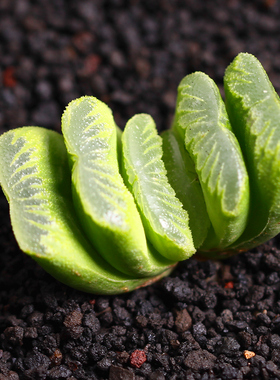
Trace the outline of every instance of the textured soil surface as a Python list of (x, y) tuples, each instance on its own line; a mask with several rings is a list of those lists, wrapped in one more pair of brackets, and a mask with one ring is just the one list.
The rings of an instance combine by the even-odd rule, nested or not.
[[(108, 297), (91, 295), (73, 290), (59, 283), (19, 250), (11, 230), (6, 199), (0, 194), (0, 380), (35, 379), (79, 379), (142, 380), (187, 379), (192, 380), (231, 379), (280, 379), (280, 239), (276, 238), (263, 246), (223, 262), (200, 261), (192, 259), (180, 264), (171, 276), (154, 285), (122, 296)], [(257, 56), (265, 67), (278, 93), (280, 89), (280, 6), (276, 0), (241, 1), (237, 0), (173, 0), (80, 0), (0, 0), (0, 11), (0, 132), (23, 125), (40, 125), (60, 131), (60, 116), (67, 102), (81, 95), (95, 95), (110, 105), (119, 126), (123, 128), (128, 118), (139, 112), (151, 113), (161, 131), (169, 126), (174, 112), (176, 89), (183, 76), (195, 70), (204, 71), (214, 79), (222, 90), (222, 79), (225, 68), (239, 51), (248, 51)]]

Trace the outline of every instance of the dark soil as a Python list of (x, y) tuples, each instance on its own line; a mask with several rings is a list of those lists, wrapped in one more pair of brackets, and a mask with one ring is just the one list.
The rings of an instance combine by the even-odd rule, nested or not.
[[(239, 379), (280, 379), (280, 239), (276, 238), (264, 246), (221, 263), (192, 259), (180, 264), (171, 276), (154, 285), (122, 296), (108, 297), (90, 295), (73, 290), (54, 280), (28, 257), (19, 251), (10, 227), (7, 202), (1, 193), (0, 205), (0, 380), (35, 379), (124, 379), (129, 380), (196, 379)], [(237, 0), (189, 0), (183, 1), (129, 0), (0, 0), (0, 74), (2, 81), (0, 96), (0, 132), (23, 125), (38, 125), (60, 130), (60, 116), (67, 102), (79, 96), (88, 94), (97, 96), (112, 107), (117, 122), (122, 128), (128, 118), (138, 112), (150, 113), (155, 119), (160, 130), (169, 127), (174, 110), (177, 86), (184, 75), (196, 70), (206, 71), (222, 88), (222, 79), (225, 68), (239, 51), (248, 51), (257, 56), (264, 65), (278, 93), (280, 89), (280, 4), (274, 0), (241, 1)]]

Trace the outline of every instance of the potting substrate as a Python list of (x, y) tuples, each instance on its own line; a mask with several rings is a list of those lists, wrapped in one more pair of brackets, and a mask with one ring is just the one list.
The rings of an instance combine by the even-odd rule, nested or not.
[[(280, 241), (278, 236), (260, 247), (223, 261), (208, 261), (195, 257), (179, 264), (170, 276), (150, 286), (119, 296), (97, 296), (72, 289), (55, 280), (19, 249), (12, 232), (7, 201), (1, 192), (0, 208), (0, 380), (35, 379), (88, 379), (163, 380), (258, 379), (271, 380), (280, 378)], [(222, 80), (226, 67), (240, 51), (252, 53), (261, 61), (277, 92), (280, 93), (280, 3), (274, 0), (243, 1), (239, 0), (189, 0), (185, 1), (123, 0), (68, 0), (22, 0), (18, 1), (0, 0), (0, 73), (2, 81), (0, 95), (0, 133), (25, 125), (36, 125), (60, 131), (60, 116), (69, 101), (83, 95), (93, 95), (105, 102), (112, 108), (117, 124), (122, 128), (133, 114), (144, 112), (152, 115), (160, 131), (169, 128), (174, 112), (178, 84), (185, 75), (195, 71), (203, 71), (216, 81), (223, 95)]]

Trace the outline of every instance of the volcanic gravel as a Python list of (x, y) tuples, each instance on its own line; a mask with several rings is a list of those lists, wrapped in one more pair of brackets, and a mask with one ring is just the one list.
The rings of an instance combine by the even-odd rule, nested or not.
[[(154, 285), (120, 296), (96, 296), (73, 290), (59, 283), (19, 250), (10, 226), (7, 203), (2, 193), (0, 199), (0, 380), (41, 379), (179, 380), (242, 379), (280, 379), (280, 240), (279, 236), (260, 247), (222, 262), (202, 261), (195, 258), (179, 264), (171, 276)], [(108, 103), (113, 110), (117, 124), (122, 128), (130, 117), (139, 112), (151, 113), (161, 131), (169, 126), (174, 112), (177, 85), (186, 74), (198, 70), (205, 72), (217, 82), (223, 95), (222, 80), (225, 68), (240, 51), (247, 51), (257, 56), (267, 71), (278, 93), (280, 88), (280, 6), (277, 0), (240, 1), (236, 0), (188, 0), (184, 1), (154, 0), (0, 0), (0, 132), (23, 125), (38, 125), (60, 131), (60, 116), (68, 101), (83, 95), (93, 95)]]

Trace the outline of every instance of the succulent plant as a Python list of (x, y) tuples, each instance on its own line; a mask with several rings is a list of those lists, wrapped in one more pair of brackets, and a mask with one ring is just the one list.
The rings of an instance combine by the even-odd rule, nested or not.
[(198, 72), (186, 76), (179, 85), (177, 103), (172, 127), (159, 136), (152, 116), (145, 114), (136, 115), (129, 120), (123, 132), (116, 126), (110, 109), (95, 97), (87, 96), (71, 101), (62, 117), (62, 135), (50, 130), (38, 127), (24, 127), (8, 131), (0, 137), (0, 182), (9, 203), (12, 227), (20, 248), (33, 258), (57, 279), (77, 289), (98, 294), (115, 294), (129, 291), (149, 284), (169, 274), (178, 262), (189, 258), (197, 251), (208, 258), (224, 258), (263, 243), (280, 232), (280, 101), (259, 61), (252, 54), (240, 53), (226, 70), (224, 81), (226, 100), (225, 104), (216, 85), (206, 74)]

